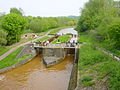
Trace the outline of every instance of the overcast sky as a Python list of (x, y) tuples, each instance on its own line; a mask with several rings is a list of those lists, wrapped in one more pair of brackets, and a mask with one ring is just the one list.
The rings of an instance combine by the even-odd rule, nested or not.
[(25, 14), (25, 15), (38, 16), (43, 16), (47, 17), (51, 16), (55, 17), (53, 16), (61, 16), (76, 15), (76, 16), (80, 15), (80, 8), (82, 8), (84, 6), (85, 2), (89, 1), (87, 0), (1, 0), (0, 5), (0, 11), (4, 12), (9, 13), (10, 8), (14, 7), (18, 8), (22, 8), (24, 10)]

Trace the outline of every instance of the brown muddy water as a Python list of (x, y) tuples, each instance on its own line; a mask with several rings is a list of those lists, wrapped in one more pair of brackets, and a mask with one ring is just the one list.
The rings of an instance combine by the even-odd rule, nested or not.
[(67, 90), (70, 78), (71, 70), (72, 72), (73, 62), (73, 56), (66, 56), (65, 60), (58, 64), (54, 66), (47, 68), (43, 65), (41, 58), (43, 56), (39, 55), (38, 56), (33, 59), (33, 60), (26, 64), (16, 68), (16, 69), (11, 70), (6, 72), (2, 74), (0, 74), (0, 90)]

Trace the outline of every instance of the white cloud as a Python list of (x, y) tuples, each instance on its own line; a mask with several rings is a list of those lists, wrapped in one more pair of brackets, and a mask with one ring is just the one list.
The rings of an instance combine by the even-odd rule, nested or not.
[(60, 16), (75, 15), (79, 15), (79, 8), (83, 7), (83, 5), (89, 0), (2, 0), (0, 4), (0, 11), (1, 9), (4, 13), (4, 11), (8, 13), (10, 8), (12, 7), (16, 7), (19, 8), (19, 7), (23, 9), (25, 13), (25, 15), (40, 16)]

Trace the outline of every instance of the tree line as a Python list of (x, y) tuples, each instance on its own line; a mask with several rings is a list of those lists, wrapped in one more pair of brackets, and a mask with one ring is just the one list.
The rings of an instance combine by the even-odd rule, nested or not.
[(17, 42), (21, 39), (21, 34), (23, 34), (25, 30), (31, 30), (33, 32), (38, 33), (48, 31), (46, 30), (59, 27), (68, 26), (73, 26), (77, 24), (77, 19), (65, 17), (42, 17), (38, 16), (38, 17), (29, 16), (25, 16), (23, 15), (24, 11), (20, 8), (19, 9), (15, 8), (11, 8), (9, 14), (4, 14), (0, 13), (0, 45), (11, 45)]
[(77, 25), (76, 29), (80, 32), (84, 32), (88, 31), (93, 33), (93, 35), (96, 40), (97, 41), (101, 42), (103, 41), (110, 46), (116, 49), (120, 50), (120, 1), (108, 0), (89, 0), (89, 2), (87, 2), (81, 12), (80, 18)]

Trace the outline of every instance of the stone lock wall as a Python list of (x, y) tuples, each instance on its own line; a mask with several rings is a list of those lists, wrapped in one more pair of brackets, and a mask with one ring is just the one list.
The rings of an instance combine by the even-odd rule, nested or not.
[(43, 51), (43, 56), (49, 56), (47, 57), (51, 56), (62, 57), (64, 58), (66, 54), (66, 50), (63, 48), (44, 48)]
[(25, 45), (23, 49), (21, 51), (16, 58), (19, 58), (25, 55), (29, 54), (36, 55), (36, 51), (33, 46), (32, 44), (29, 44)]

